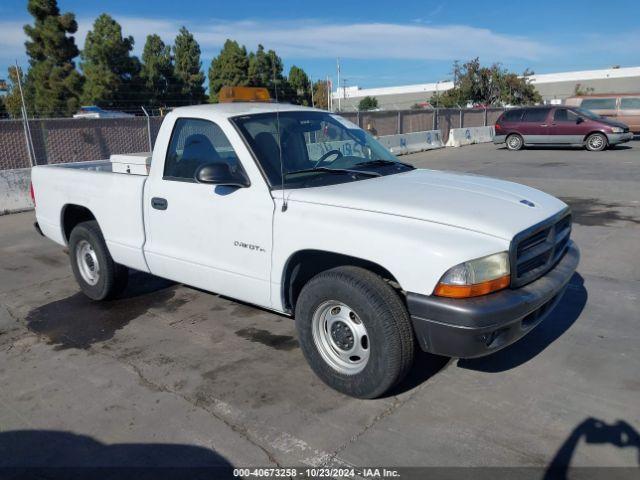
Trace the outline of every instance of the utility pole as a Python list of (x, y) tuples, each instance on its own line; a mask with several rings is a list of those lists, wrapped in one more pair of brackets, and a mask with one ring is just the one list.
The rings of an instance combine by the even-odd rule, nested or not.
[[(338, 90), (340, 87), (340, 65), (339, 58), (337, 58), (337, 82)], [(338, 110), (341, 111), (341, 99), (339, 93), (338, 96)]]
[(22, 108), (23, 128), (24, 128), (26, 144), (28, 152), (30, 163), (32, 167), (36, 164), (35, 156), (35, 151), (33, 146), (30, 128), (28, 121), (27, 109), (22, 88), (21, 81), (21, 71), (18, 64), (16, 59), (15, 64), (15, 72), (16, 76), (21, 99)]
[(149, 152), (151, 156), (153, 153), (153, 147), (151, 131), (150, 116), (144, 106), (140, 106), (145, 115), (147, 119), (148, 140), (149, 144)]
[(309, 76), (310, 88), (311, 92), (311, 96), (312, 108), (316, 107), (315, 106), (314, 101), (314, 93), (313, 80), (311, 76)]

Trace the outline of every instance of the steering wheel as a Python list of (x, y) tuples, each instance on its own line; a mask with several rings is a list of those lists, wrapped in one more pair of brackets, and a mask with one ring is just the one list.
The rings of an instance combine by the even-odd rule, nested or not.
[(332, 155), (336, 155), (336, 158), (330, 161), (329, 166), (331, 164), (340, 158), (344, 156), (343, 155), (341, 151), (337, 149), (334, 149), (329, 151), (322, 155), (318, 161), (314, 164), (313, 168), (316, 168), (319, 164), (323, 162)]

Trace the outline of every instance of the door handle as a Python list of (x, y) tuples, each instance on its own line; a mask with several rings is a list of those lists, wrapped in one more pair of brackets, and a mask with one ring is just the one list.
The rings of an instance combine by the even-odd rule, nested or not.
[(542, 124), (539, 126), (543, 127), (545, 127), (549, 126), (545, 123), (546, 124)]
[(154, 209), (161, 210), (166, 210), (168, 206), (168, 203), (166, 199), (158, 197), (153, 197), (151, 200), (151, 205)]

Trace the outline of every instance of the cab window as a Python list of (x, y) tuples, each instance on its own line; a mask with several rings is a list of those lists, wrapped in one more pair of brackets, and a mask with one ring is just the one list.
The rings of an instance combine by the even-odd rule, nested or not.
[(594, 110), (616, 110), (616, 98), (588, 98), (583, 100), (580, 106), (585, 109)]
[(228, 163), (232, 170), (241, 168), (238, 158), (229, 141), (218, 125), (208, 120), (198, 119), (180, 118), (175, 123), (165, 161), (164, 172), (164, 179), (168, 180), (189, 181), (195, 182), (195, 174), (200, 166), (213, 163)]
[(557, 109), (554, 113), (554, 122), (561, 122), (576, 123), (579, 117), (576, 113), (571, 110), (566, 109)]
[(640, 110), (640, 97), (625, 97), (621, 98), (620, 106), (621, 110)]

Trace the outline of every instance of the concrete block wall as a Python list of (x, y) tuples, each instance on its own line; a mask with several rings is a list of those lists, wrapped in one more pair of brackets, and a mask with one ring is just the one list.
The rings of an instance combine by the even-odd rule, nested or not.
[(33, 203), (31, 200), (29, 191), (30, 179), (30, 167), (23, 169), (18, 169), (4, 170), (0, 171), (0, 215), (15, 212), (27, 210), (33, 208)]

